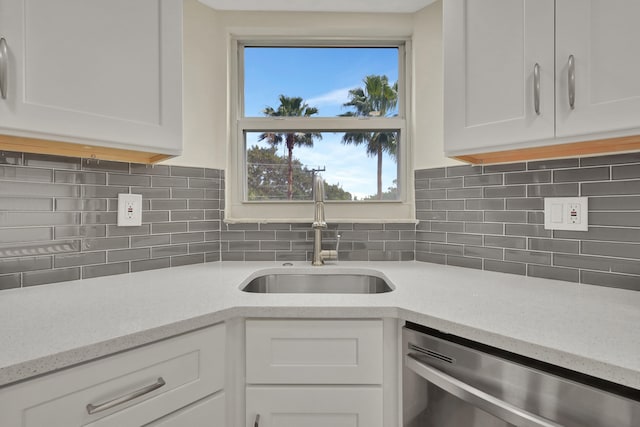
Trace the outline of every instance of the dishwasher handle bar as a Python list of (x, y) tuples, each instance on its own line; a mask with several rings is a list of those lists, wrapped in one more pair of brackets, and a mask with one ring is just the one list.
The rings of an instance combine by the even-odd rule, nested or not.
[(554, 422), (528, 412), (461, 381), (443, 372), (417, 360), (409, 354), (405, 358), (405, 367), (429, 382), (451, 394), (472, 405), (507, 422), (515, 425), (519, 427), (562, 427), (561, 425)]

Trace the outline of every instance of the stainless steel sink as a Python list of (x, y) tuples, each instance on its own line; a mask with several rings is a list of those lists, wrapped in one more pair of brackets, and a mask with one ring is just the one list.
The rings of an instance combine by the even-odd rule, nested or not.
[(336, 294), (374, 294), (390, 292), (394, 289), (382, 278), (366, 274), (280, 274), (267, 274), (254, 278), (245, 286), (240, 289), (245, 292), (258, 293), (308, 293), (325, 294), (329, 293)]

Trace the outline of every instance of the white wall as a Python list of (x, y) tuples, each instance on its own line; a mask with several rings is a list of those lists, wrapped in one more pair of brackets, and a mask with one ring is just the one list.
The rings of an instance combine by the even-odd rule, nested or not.
[(217, 12), (195, 0), (185, 0), (183, 15), (183, 155), (165, 162), (166, 164), (199, 167), (226, 169), (227, 139), (225, 135), (227, 123), (227, 73), (225, 45), (219, 41), (224, 37)]
[(413, 36), (413, 52), (412, 131), (414, 168), (424, 168), (458, 163), (444, 157), (442, 143), (442, 9), (441, 0), (414, 14), (354, 14), (231, 12), (215, 11), (195, 0), (184, 0), (184, 148), (183, 155), (165, 163), (189, 166), (227, 169), (229, 164), (228, 129), (228, 69), (227, 58), (229, 42), (228, 35), (241, 28), (244, 34), (251, 30), (257, 35), (285, 35), (290, 34), (305, 35), (332, 34), (357, 37), (369, 34), (371, 27), (383, 31), (382, 36)]
[(440, 0), (414, 14), (414, 31), (413, 35), (414, 51), (414, 82), (413, 105), (414, 114), (413, 127), (413, 137), (414, 169), (420, 169), (459, 164), (460, 162), (445, 157), (443, 146), (443, 68), (442, 45), (442, 0)]

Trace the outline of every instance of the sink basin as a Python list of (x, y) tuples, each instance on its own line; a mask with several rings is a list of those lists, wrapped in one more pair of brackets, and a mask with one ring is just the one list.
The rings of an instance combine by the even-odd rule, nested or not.
[(364, 274), (280, 274), (267, 274), (254, 278), (245, 286), (241, 290), (245, 292), (258, 293), (290, 293), (335, 294), (375, 294), (389, 292), (393, 289), (384, 279), (376, 276)]

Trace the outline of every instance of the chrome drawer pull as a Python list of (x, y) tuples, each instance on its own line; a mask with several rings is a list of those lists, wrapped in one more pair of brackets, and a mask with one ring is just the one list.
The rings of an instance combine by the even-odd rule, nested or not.
[(0, 38), (0, 96), (3, 100), (7, 98), (7, 79), (8, 59), (9, 61), (7, 43), (5, 38)]
[(568, 91), (569, 105), (572, 110), (575, 109), (575, 93), (576, 89), (575, 84), (575, 59), (573, 55), (570, 55), (568, 59)]
[(152, 392), (164, 386), (166, 383), (162, 377), (159, 377), (155, 383), (144, 387), (128, 394), (97, 405), (89, 404), (86, 407), (88, 414), (95, 414), (115, 407), (130, 401), (136, 398)]
[(536, 115), (540, 115), (540, 67), (537, 62), (534, 67), (534, 107)]

